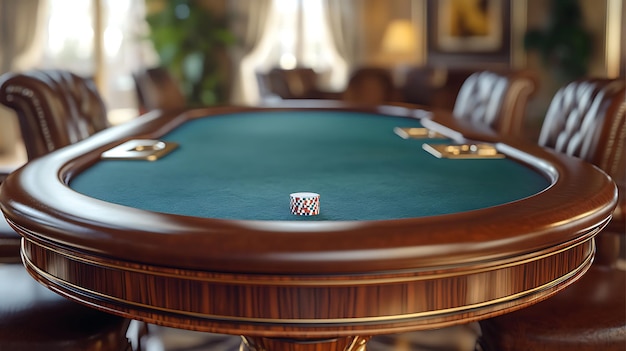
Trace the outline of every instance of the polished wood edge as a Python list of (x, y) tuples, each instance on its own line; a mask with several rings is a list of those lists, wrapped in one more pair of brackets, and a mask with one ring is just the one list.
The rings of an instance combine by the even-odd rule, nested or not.
[[(353, 281), (351, 286), (330, 284), (314, 286), (299, 283), (297, 275), (284, 278), (293, 279), (289, 285), (254, 284), (254, 273), (238, 281), (214, 279), (208, 282), (193, 279), (198, 272), (180, 270), (178, 276), (155, 276), (152, 267), (147, 267), (142, 271), (127, 271), (122, 267), (105, 267), (63, 256), (25, 239), (22, 252), (25, 264), (30, 273), (45, 285), (67, 297), (124, 316), (130, 316), (149, 322), (175, 327), (184, 325), (188, 328), (211, 332), (271, 336), (301, 335), (302, 331), (325, 336), (350, 335), (357, 331), (367, 334), (398, 332), (408, 329), (437, 327), (472, 321), (519, 308), (544, 299), (579, 278), (591, 264), (595, 250), (592, 237), (560, 251), (512, 266), (495, 267), (490, 271), (448, 277), (434, 276), (430, 279), (402, 280), (372, 285), (365, 281)], [(408, 296), (415, 296), (402, 303), (402, 310), (379, 303), (381, 296), (397, 302)], [(449, 289), (466, 290), (467, 294), (459, 299), (440, 299)], [(195, 300), (179, 299), (178, 296), (197, 296)], [(142, 294), (150, 294), (150, 305), (141, 302), (147, 297)], [(486, 286), (496, 287), (494, 291), (483, 291)], [(293, 309), (283, 306), (301, 306)]]
[(192, 281), (207, 282), (232, 283), (237, 285), (304, 286), (353, 286), (357, 283), (365, 285), (398, 283), (456, 277), (471, 274), (475, 274), (513, 267), (541, 260), (557, 254), (562, 254), (574, 247), (590, 240), (600, 231), (600, 226), (573, 241), (551, 248), (515, 257), (511, 257), (495, 260), (476, 261), (471, 265), (460, 265), (429, 267), (420, 267), (395, 271), (376, 272), (347, 275), (339, 274), (316, 275), (304, 274), (279, 276), (259, 274), (242, 274), (222, 272), (198, 271), (190, 271), (179, 268), (152, 266), (103, 257), (89, 256), (83, 253), (73, 251), (31, 238), (22, 240), (19, 245), (24, 249), (25, 241), (44, 250), (49, 253), (53, 253), (65, 259), (74, 261), (80, 264), (97, 266), (106, 269), (118, 270), (142, 274), (147, 274), (156, 277), (179, 279), (182, 273), (186, 271), (185, 278)]
[[(181, 267), (235, 272), (252, 270), (259, 274), (301, 272), (311, 274), (339, 271), (375, 271), (396, 270), (408, 267), (430, 267), (456, 263), (471, 264), (475, 261), (495, 260), (545, 249), (584, 235), (593, 227), (603, 225), (610, 217), (617, 200), (617, 191), (611, 179), (599, 170), (579, 160), (556, 154), (519, 140), (511, 139), (504, 140), (481, 129), (463, 123), (440, 111), (429, 114), (422, 110), (405, 106), (387, 106), (375, 108), (355, 108), (354, 111), (394, 113), (398, 117), (419, 118), (447, 130), (463, 130), (463, 139), (499, 142), (499, 149), (516, 150), (516, 156), (527, 155), (520, 162), (529, 164), (554, 182), (549, 188), (539, 194), (504, 205), (465, 213), (403, 220), (315, 223), (258, 221), (236, 221), (157, 214), (103, 202), (74, 192), (66, 186), (74, 175), (97, 161), (101, 152), (132, 138), (156, 138), (189, 119), (234, 112), (264, 110), (260, 108), (223, 107), (190, 111), (177, 115), (152, 113), (36, 160), (8, 177), (0, 191), (0, 202), (7, 218), (18, 228), (29, 227), (29, 231), (20, 232), (22, 236), (47, 240), (91, 254), (140, 260), (144, 263), (167, 266), (169, 262), (177, 262)], [(459, 237), (465, 239), (463, 251), (453, 249)], [(266, 245), (250, 246), (248, 242), (281, 243), (270, 247)], [(178, 249), (165, 252), (160, 248), (175, 245)], [(465, 232), (464, 227), (477, 227), (472, 233)], [(388, 240), (380, 241), (380, 233), (384, 233)], [(109, 224), (109, 218), (116, 218), (116, 225)], [(346, 256), (355, 264), (345, 265)], [(329, 110), (346, 110), (333, 106)], [(53, 199), (65, 199), (60, 204)], [(165, 232), (169, 235), (154, 235)]]

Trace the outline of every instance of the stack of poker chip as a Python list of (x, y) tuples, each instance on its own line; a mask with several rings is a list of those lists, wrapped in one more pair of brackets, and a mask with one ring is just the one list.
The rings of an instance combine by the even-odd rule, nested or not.
[(319, 202), (320, 196), (319, 194), (310, 192), (298, 192), (290, 194), (290, 209), (291, 213), (295, 215), (310, 216), (319, 214), (320, 206)]

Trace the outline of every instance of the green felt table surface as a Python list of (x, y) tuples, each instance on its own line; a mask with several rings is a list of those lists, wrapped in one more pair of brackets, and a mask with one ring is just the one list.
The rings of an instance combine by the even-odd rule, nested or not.
[[(399, 138), (393, 131), (394, 127), (420, 127), (419, 120), (366, 113), (325, 111), (259, 111), (216, 116), (189, 121), (163, 136), (161, 140), (179, 143), (179, 147), (170, 154), (154, 162), (133, 160), (102, 160), (71, 180), (70, 186), (76, 191), (95, 198), (118, 204), (152, 211), (191, 216), (230, 219), (261, 220), (381, 220), (439, 215), (472, 210), (499, 205), (536, 194), (550, 185), (545, 177), (522, 164), (510, 159), (439, 159), (422, 150), (423, 140)], [(289, 212), (289, 194), (302, 191), (320, 193), (320, 215), (311, 217), (295, 216)]]

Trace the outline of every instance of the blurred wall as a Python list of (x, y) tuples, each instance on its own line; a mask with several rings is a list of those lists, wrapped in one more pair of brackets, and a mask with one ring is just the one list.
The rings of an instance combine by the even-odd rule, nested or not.
[[(419, 53), (418, 58), (411, 64), (420, 65), (427, 64), (425, 39), (429, 30), (426, 26), (427, 15), (426, 10), (427, 0), (395, 0), (391, 1), (371, 0), (352, 1), (355, 5), (354, 11), (360, 19), (357, 32), (361, 33), (357, 39), (356, 50), (356, 66), (390, 66), (389, 59), (381, 56), (380, 48), (386, 26), (395, 19), (407, 19), (413, 21), (419, 43), (418, 48), (424, 52)], [(592, 34), (594, 46), (593, 55), (588, 75), (601, 76), (607, 76), (607, 67), (606, 46), (612, 44), (607, 42), (606, 36), (607, 28), (607, 7), (610, 2), (622, 2), (621, 13), (626, 10), (623, 0), (579, 0), (584, 18), (584, 24), (588, 31)], [(521, 53), (523, 67), (536, 71), (539, 79), (540, 87), (538, 93), (530, 102), (528, 108), (528, 125), (535, 131), (539, 128), (552, 97), (556, 91), (564, 82), (557, 81), (549, 68), (545, 67), (536, 52), (525, 53), (520, 43), (515, 49)], [(518, 22), (523, 23), (525, 28), (544, 28), (549, 22), (550, 1), (544, 0), (523, 0), (527, 3), (526, 10), (520, 14), (523, 18)], [(621, 31), (621, 55), (619, 59), (622, 63), (618, 70), (623, 75), (625, 70), (624, 65), (626, 58), (626, 29), (624, 14), (618, 27)], [(201, 0), (208, 6), (219, 13), (227, 10), (227, 0)], [(148, 0), (154, 3), (165, 0)]]
[[(626, 35), (621, 33), (621, 37), (612, 37), (615, 42), (607, 43), (607, 15), (609, 3), (615, 0), (579, 0), (583, 16), (584, 26), (591, 33), (593, 45), (593, 52), (588, 72), (588, 76), (607, 77), (608, 71), (606, 45), (625, 45)], [(542, 121), (552, 97), (564, 83), (556, 80), (549, 67), (545, 67), (536, 52), (529, 52), (527, 56), (527, 67), (536, 71), (540, 80), (540, 91), (529, 104), (528, 113), (528, 124), (536, 130), (540, 127)], [(549, 1), (541, 0), (528, 0), (528, 11), (527, 24), (528, 28), (544, 28), (549, 21)], [(622, 24), (624, 20), (622, 7)], [(622, 66), (625, 64), (622, 59)]]
[[(363, 36), (359, 38), (360, 46), (361, 64), (380, 65), (378, 58), (380, 45), (385, 27), (391, 20), (399, 18), (412, 18), (418, 30), (422, 27), (425, 31), (432, 30), (425, 26), (425, 15), (420, 13), (426, 11), (425, 0), (399, 0), (389, 1), (363, 0), (361, 30)], [(584, 20), (584, 26), (592, 34), (594, 48), (589, 70), (589, 75), (603, 77), (607, 76), (607, 62), (606, 49), (607, 45), (619, 45), (619, 43), (608, 43), (606, 39), (607, 31), (607, 9), (610, 2), (619, 2), (624, 0), (579, 0)], [(549, 68), (544, 66), (536, 52), (526, 53), (521, 46), (515, 48), (522, 53), (522, 62), (526, 62), (523, 67), (536, 71), (540, 84), (540, 88), (537, 95), (531, 101), (528, 107), (528, 124), (535, 133), (539, 128), (552, 97), (557, 89), (566, 82), (557, 81)], [(525, 0), (527, 3), (525, 16), (520, 22), (525, 24), (526, 29), (531, 28), (543, 28), (550, 22), (550, 1), (542, 0)], [(621, 28), (621, 38), (617, 38), (622, 44), (621, 71), (623, 76), (626, 47), (624, 16), (625, 4), (621, 4), (622, 19), (617, 28)]]
[(414, 24), (418, 50), (423, 51), (416, 54), (417, 58), (412, 63), (416, 65), (420, 65), (425, 63), (424, 58), (425, 54), (424, 50), (426, 33), (422, 30), (425, 25), (425, 8), (426, 0), (399, 0), (390, 1), (368, 0), (363, 0), (359, 9), (361, 21), (358, 30), (362, 34), (358, 39), (358, 48), (359, 64), (363, 66), (388, 66), (390, 63), (387, 57), (381, 56), (381, 46), (385, 30), (388, 24), (394, 20), (400, 19), (405, 20), (410, 20)]

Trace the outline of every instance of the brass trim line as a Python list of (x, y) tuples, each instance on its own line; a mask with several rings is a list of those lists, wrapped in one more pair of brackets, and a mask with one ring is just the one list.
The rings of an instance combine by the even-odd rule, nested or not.
[[(450, 314), (513, 301), (525, 297), (542, 290), (546, 290), (566, 281), (585, 270), (590, 266), (594, 255), (590, 255), (575, 269), (560, 277), (552, 281), (528, 290), (504, 297), (478, 303), (463, 306), (432, 311), (419, 312), (400, 315), (393, 315), (373, 317), (340, 318), (328, 319), (285, 319), (238, 317), (223, 316), (204, 314), (195, 312), (176, 310), (139, 303), (108, 296), (98, 292), (89, 290), (71, 283), (66, 282), (44, 271), (33, 265), (31, 261), (24, 257), (24, 263), (39, 275), (46, 278), (50, 282), (54, 282), (59, 286), (83, 292), (87, 296), (92, 295), (99, 296), (104, 300), (113, 301), (130, 306), (134, 306), (149, 310), (157, 310), (163, 312), (197, 318), (238, 322), (263, 323), (294, 324), (347, 324), (396, 321), (400, 320), (412, 319)], [(76, 298), (64, 292), (63, 293), (70, 298)], [(595, 252), (595, 243), (592, 241), (593, 248)], [(112, 309), (121, 312), (125, 312), (122, 310)]]
[[(441, 273), (419, 276), (400, 277), (388, 278), (366, 278), (364, 282), (355, 283), (361, 276), (366, 277), (366, 274), (356, 274), (349, 279), (341, 280), (330, 280), (310, 279), (294, 281), (272, 280), (276, 278), (265, 278), (269, 281), (264, 282), (264, 276), (257, 274), (213, 272), (208, 272), (208, 274), (254, 277), (260, 279), (243, 281), (234, 278), (230, 279), (212, 278), (193, 276), (182, 276), (178, 274), (149, 270), (144, 270), (126, 266), (118, 266), (98, 261), (72, 255), (68, 255), (46, 245), (37, 243), (29, 239), (25, 238), (24, 239), (36, 245), (70, 259), (95, 266), (105, 268), (121, 271), (133, 272), (155, 276), (176, 278), (176, 279), (208, 282), (231, 283), (239, 285), (259, 285), (282, 286), (308, 286), (312, 285), (333, 286), (347, 286), (381, 284), (397, 283), (413, 281), (429, 280), (482, 273), (517, 266), (536, 261), (559, 254), (584, 244), (591, 240), (593, 245), (593, 236), (586, 239), (554, 251), (516, 261), (510, 261), (506, 263), (452, 273)], [(179, 269), (192, 272), (204, 272), (198, 270), (190, 269)], [(597, 232), (599, 228), (594, 228), (590, 233)], [(443, 269), (441, 267), (432, 267), (433, 270)], [(22, 241), (22, 253), (26, 242)], [(528, 254), (520, 256), (528, 256)]]

